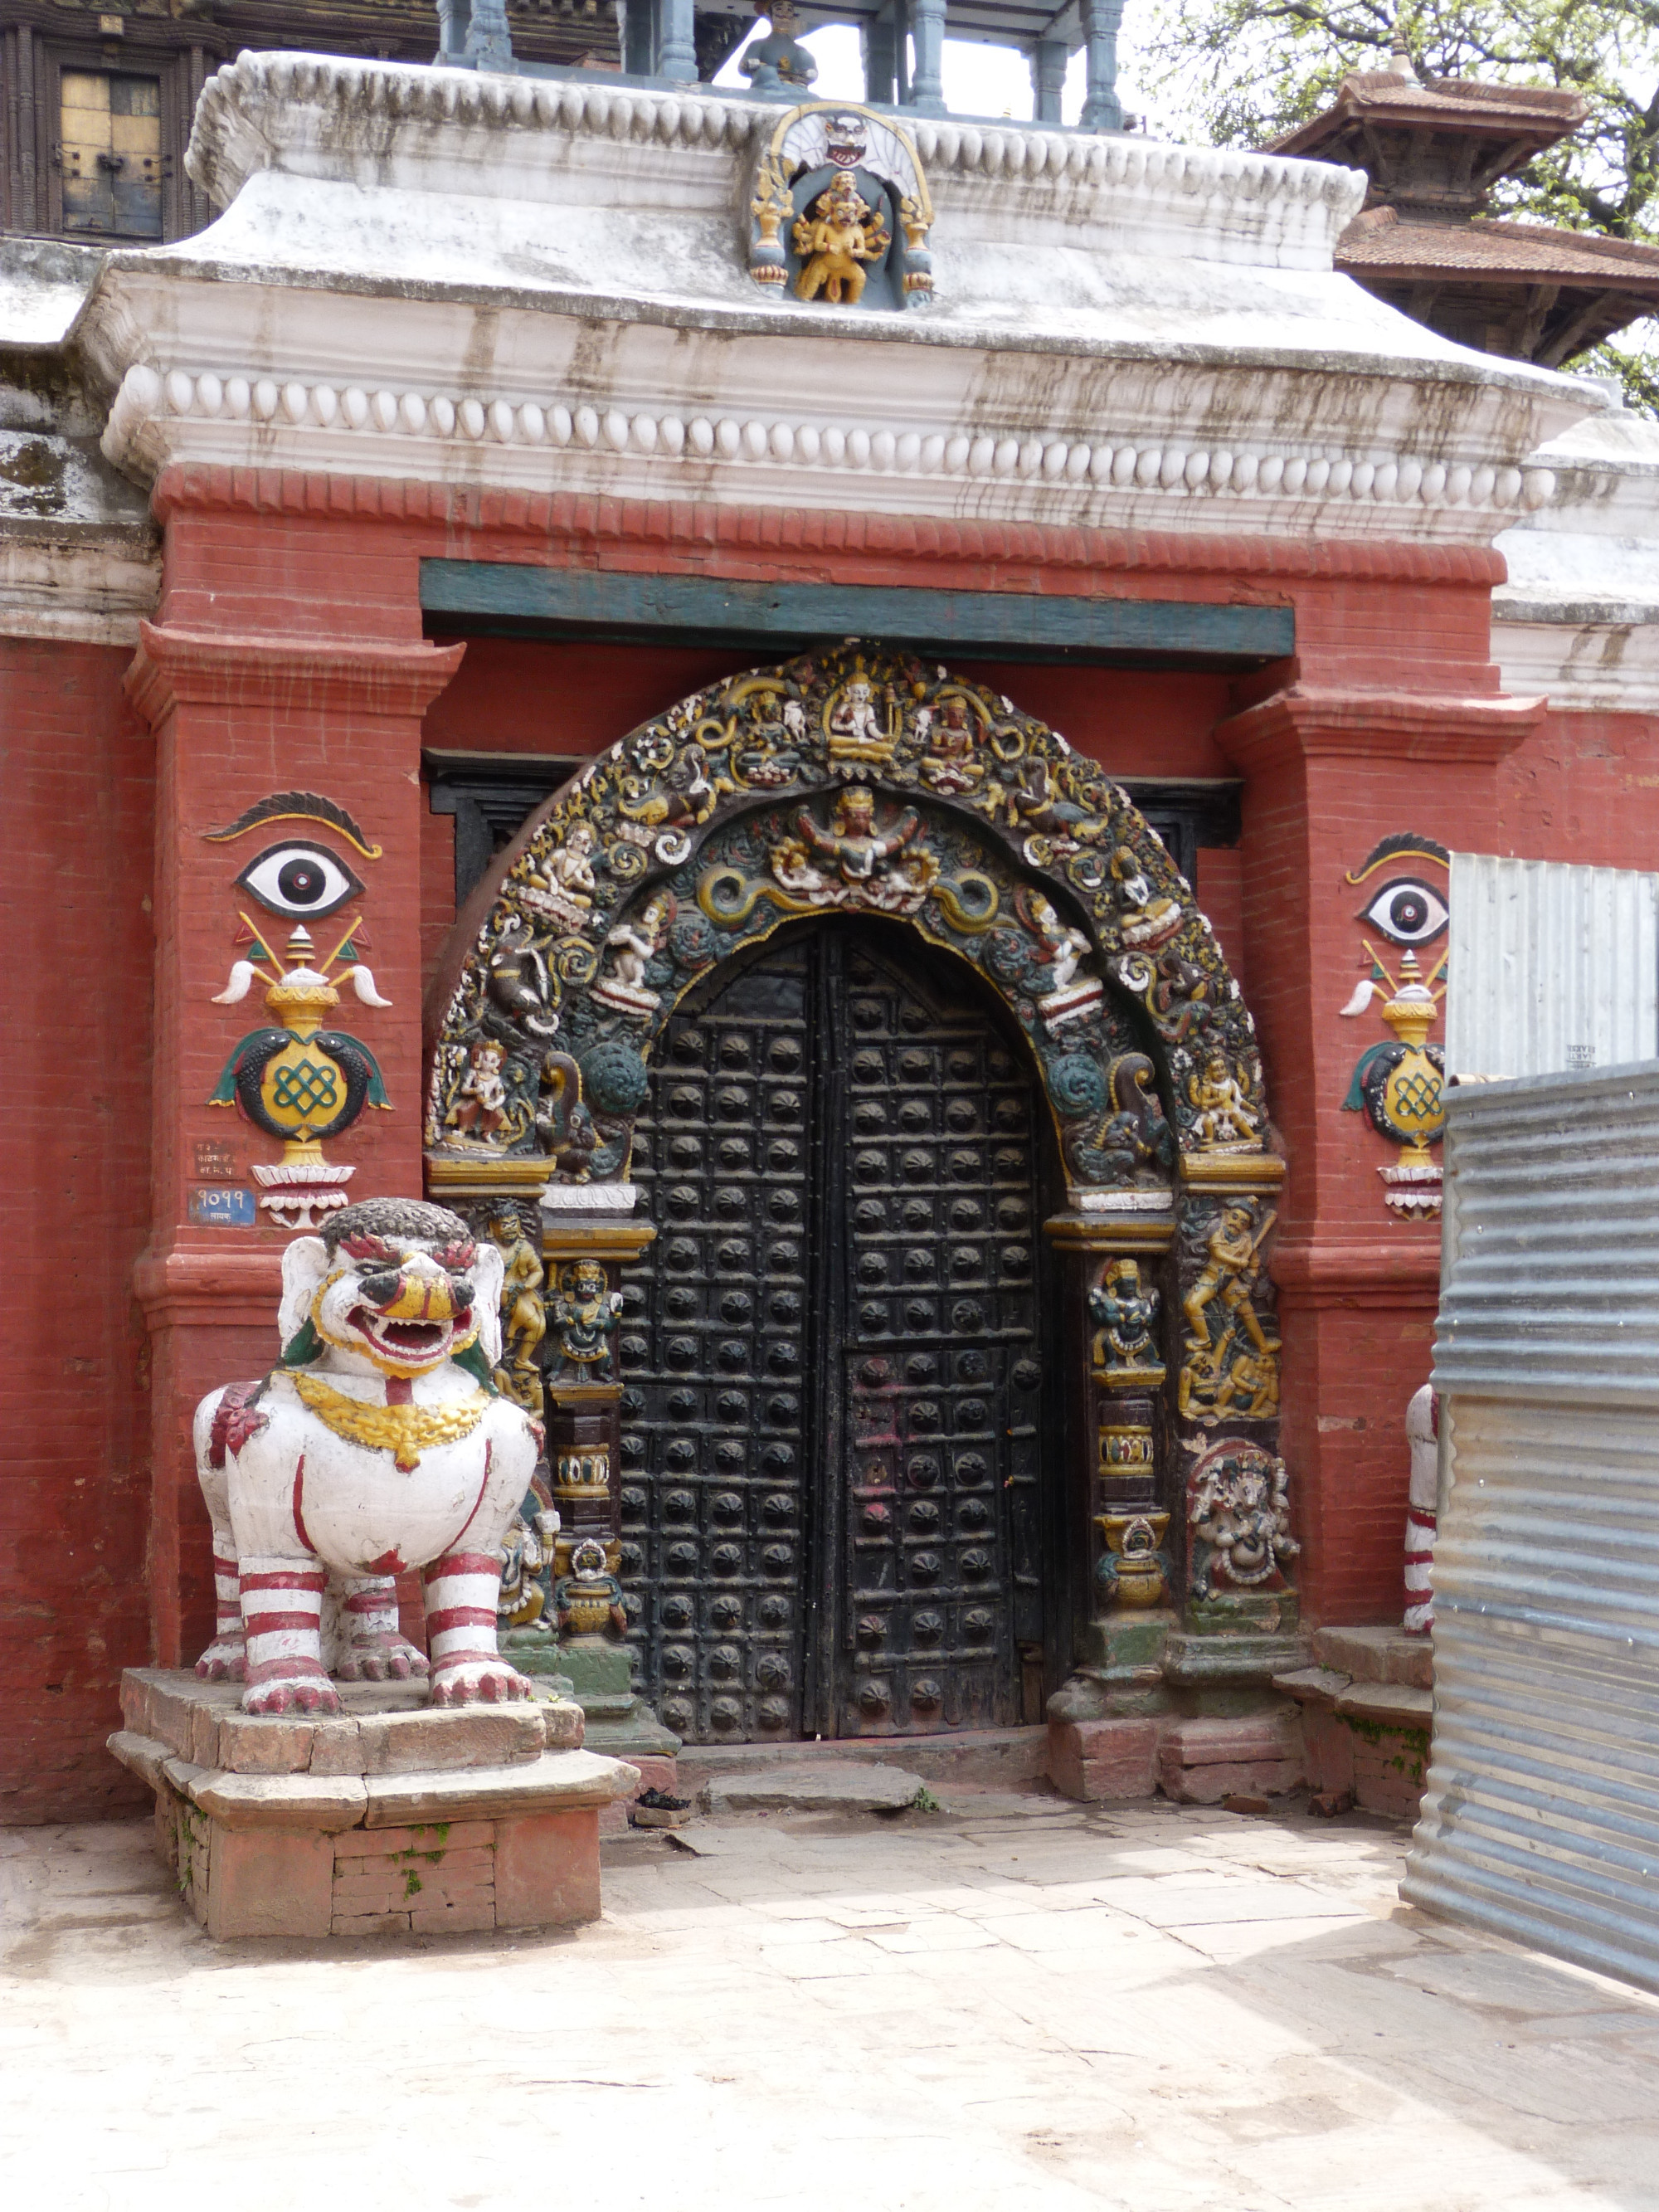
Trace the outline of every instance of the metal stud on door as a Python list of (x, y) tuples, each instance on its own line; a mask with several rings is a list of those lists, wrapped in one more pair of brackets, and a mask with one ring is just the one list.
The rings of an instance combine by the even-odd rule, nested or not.
[(659, 1234), (647, 1260), (624, 1278), (623, 1467), (623, 1577), (644, 1599), (633, 1632), (645, 1689), (665, 1724), (690, 1741), (776, 1740), (801, 1735), (801, 1548), (804, 1441), (802, 1380), (806, 1328), (807, 1091), (806, 948), (797, 945), (738, 974), (704, 1013), (672, 1024), (636, 1141), (635, 1170)]
[(887, 1734), (1006, 1724), (1021, 1718), (1018, 1644), (1041, 1638), (1041, 1560), (1037, 1512), (1036, 1316), (1032, 1253), (1036, 1207), (1030, 1081), (980, 1007), (954, 990), (944, 964), (893, 957), (899, 949), (872, 933), (848, 945), (843, 974), (850, 1157), (846, 1243), (853, 1283), (839, 1370), (847, 1407), (842, 1489), (847, 1565), (836, 1676), (839, 1734)]

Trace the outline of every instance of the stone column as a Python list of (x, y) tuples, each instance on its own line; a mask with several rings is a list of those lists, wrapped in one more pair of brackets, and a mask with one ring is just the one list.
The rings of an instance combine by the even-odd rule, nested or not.
[(1115, 90), (1117, 70), (1117, 37), (1122, 14), (1123, 0), (1084, 0), (1084, 21), (1088, 88), (1079, 124), (1084, 130), (1102, 132), (1118, 132), (1123, 129), (1122, 108)]
[(897, 56), (898, 28), (891, 13), (886, 13), (873, 19), (866, 19), (860, 26), (860, 40), (866, 83), (865, 99), (872, 104), (893, 105), (897, 96)]
[[(464, 647), (436, 647), (421, 639), (412, 561), (408, 605), (344, 600), (331, 611), (350, 635), (264, 631), (233, 607), (213, 626), (214, 517), (169, 544), (170, 619), (144, 626), (127, 689), (156, 736), (155, 1030), (150, 1243), (134, 1275), (150, 1334), (152, 1514), (149, 1571), (155, 1653), (166, 1666), (190, 1662), (211, 1636), (213, 1589), (208, 1522), (197, 1485), (190, 1431), (194, 1404), (213, 1386), (265, 1373), (276, 1360), (281, 1255), (292, 1233), (264, 1206), (252, 1170), (284, 1150), (231, 1108), (209, 1103), (228, 1057), (243, 1036), (266, 1020), (256, 987), (240, 1004), (220, 1004), (234, 960), (250, 957), (241, 913), (283, 944), (293, 922), (263, 908), (235, 878), (262, 849), (294, 836), (329, 850), (362, 879), (363, 893), (317, 926), (319, 958), (361, 913), (380, 1008), (346, 994), (336, 1018), (374, 1051), (391, 1110), (369, 1110), (325, 1147), (331, 1158), (354, 1170), (353, 1196), (416, 1193), (421, 1186), (420, 741), (422, 712), (459, 665)], [(224, 838), (246, 809), (277, 793), (321, 793), (358, 825), (372, 858), (327, 820), (273, 820)], [(279, 529), (264, 520), (260, 564), (224, 563), (236, 579), (280, 573)], [(314, 543), (304, 568), (323, 590), (350, 564)]]
[(1040, 124), (1059, 125), (1062, 121), (1063, 95), (1070, 55), (1065, 40), (1039, 40), (1032, 46), (1029, 58), (1033, 87), (1035, 120)]
[(655, 0), (657, 29), (657, 57), (654, 74), (672, 82), (696, 84), (698, 78), (694, 33), (694, 10), (692, 0)]
[(942, 64), (945, 21), (945, 0), (911, 0), (910, 30), (914, 55), (908, 105), (921, 113), (942, 116), (948, 112), (943, 97)]
[(503, 0), (473, 0), (463, 52), (478, 70), (511, 71), (514, 67), (508, 19)]

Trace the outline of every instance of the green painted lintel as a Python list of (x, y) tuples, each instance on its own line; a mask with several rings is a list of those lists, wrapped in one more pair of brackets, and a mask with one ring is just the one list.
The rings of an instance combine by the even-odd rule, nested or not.
[(666, 576), (429, 558), (421, 563), (422, 608), (432, 629), (782, 650), (854, 636), (960, 655), (1042, 660), (1083, 660), (1225, 669), (1255, 668), (1285, 657), (1294, 650), (1294, 610), (1280, 606), (841, 585), (772, 584), (697, 575)]

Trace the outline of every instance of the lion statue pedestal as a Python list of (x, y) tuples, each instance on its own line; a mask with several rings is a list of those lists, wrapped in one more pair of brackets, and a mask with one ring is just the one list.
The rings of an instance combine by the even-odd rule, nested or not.
[[(634, 1767), (583, 1749), (580, 1708), (541, 1696), (496, 1649), (501, 1547), (534, 1474), (541, 1442), (529, 1415), (496, 1391), (501, 1255), (444, 1208), (384, 1199), (345, 1208), (283, 1253), (280, 1364), (262, 1378), (216, 1390), (198, 1408), (196, 1461), (213, 1528), (218, 1626), (194, 1673), (130, 1668), (122, 1678), (124, 1726), (109, 1748), (155, 1790), (158, 1846), (209, 1934), (222, 1938), (547, 1927), (598, 1917), (599, 1813), (639, 1784)], [(410, 1570), (423, 1577), (428, 1654), (398, 1632), (395, 1577)]]

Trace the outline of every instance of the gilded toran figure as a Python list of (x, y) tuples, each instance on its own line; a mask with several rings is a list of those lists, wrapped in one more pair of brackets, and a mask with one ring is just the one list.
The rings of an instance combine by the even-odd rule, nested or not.
[(1252, 1206), (1236, 1202), (1226, 1206), (1207, 1243), (1206, 1263), (1182, 1302), (1190, 1332), (1185, 1346), (1188, 1352), (1201, 1355), (1220, 1347), (1212, 1335), (1208, 1307), (1218, 1298), (1224, 1314), (1223, 1340), (1241, 1326), (1260, 1354), (1271, 1359), (1276, 1349), (1267, 1337), (1251, 1297), (1261, 1267), (1261, 1247), (1277, 1217), (1271, 1210), (1258, 1229)]
[(1195, 1110), (1193, 1130), (1197, 1144), (1205, 1148), (1247, 1144), (1256, 1137), (1260, 1121), (1239, 1082), (1229, 1069), (1224, 1054), (1213, 1050), (1208, 1055), (1202, 1072), (1188, 1079), (1188, 1097)]
[(1052, 965), (1051, 991), (1056, 994), (1065, 992), (1073, 982), (1082, 961), (1088, 957), (1091, 949), (1087, 937), (1080, 931), (1066, 925), (1047, 897), (1034, 892), (1030, 897), (1030, 910), (1033, 927), (1042, 945), (1044, 957)]
[(908, 808), (885, 833), (876, 832), (874, 793), (864, 787), (852, 787), (836, 796), (830, 828), (821, 828), (805, 808), (795, 817), (801, 837), (822, 858), (833, 862), (843, 881), (850, 885), (867, 884), (920, 832), (921, 822), (914, 810)]
[(537, 1356), (546, 1327), (542, 1292), (545, 1271), (515, 1212), (506, 1208), (489, 1218), (488, 1234), (502, 1255), (504, 1273), (501, 1302), (503, 1343), (502, 1359), (494, 1376), (498, 1388), (539, 1419), (545, 1407)]
[(1109, 1264), (1102, 1282), (1088, 1291), (1089, 1311), (1097, 1326), (1092, 1347), (1093, 1364), (1097, 1371), (1162, 1376), (1154, 1334), (1161, 1299), (1157, 1288), (1142, 1286), (1139, 1264), (1133, 1258), (1118, 1258)]
[(501, 1546), (534, 1476), (539, 1434), (526, 1411), (495, 1390), (491, 1372), (501, 1359), (501, 1253), (449, 1211), (424, 1203), (380, 1198), (348, 1207), (330, 1217), (321, 1235), (296, 1237), (283, 1252), (280, 1364), (263, 1377), (216, 1390), (199, 1404), (193, 1425), (198, 1470), (212, 1525), (218, 1632), (197, 1668), (205, 1678), (242, 1680), (244, 1711), (259, 1715), (340, 1711), (334, 1681), (422, 1675), (429, 1662), (398, 1634), (395, 1577), (412, 1568), (424, 1572), (432, 1704), (442, 1706), (529, 1698), (531, 1686), (497, 1652), (495, 1625)]
[(588, 1539), (575, 1545), (571, 1554), (570, 1572), (556, 1582), (553, 1593), (556, 1620), (560, 1632), (580, 1636), (602, 1635), (609, 1629), (619, 1637), (626, 1632), (627, 1620), (621, 1583), (607, 1565), (603, 1545)]
[(605, 1268), (598, 1261), (583, 1260), (568, 1263), (561, 1270), (557, 1291), (550, 1304), (558, 1354), (558, 1366), (550, 1377), (553, 1382), (602, 1380), (609, 1374), (611, 1343), (622, 1304), (621, 1294), (610, 1291)]
[(891, 241), (881, 216), (861, 198), (850, 171), (842, 171), (795, 222), (793, 232), (793, 248), (804, 264), (794, 286), (799, 299), (811, 301), (821, 289), (830, 304), (858, 305), (866, 283), (864, 264), (879, 260)]
[(487, 1036), (471, 1045), (467, 1069), (460, 1085), (456, 1103), (447, 1118), (447, 1125), (464, 1135), (478, 1135), (486, 1139), (495, 1134), (506, 1121), (507, 1095), (501, 1072), (506, 1058), (505, 1048)]

